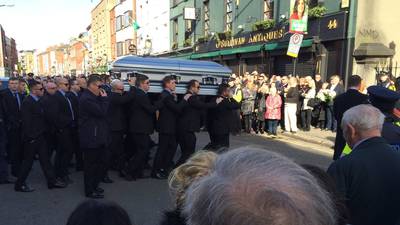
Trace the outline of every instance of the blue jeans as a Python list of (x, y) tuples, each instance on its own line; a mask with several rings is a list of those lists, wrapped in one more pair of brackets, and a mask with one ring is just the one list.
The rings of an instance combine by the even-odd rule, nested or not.
[(326, 129), (328, 129), (334, 131), (336, 130), (337, 126), (337, 122), (335, 118), (334, 117), (333, 111), (333, 107), (334, 106), (331, 105), (327, 106), (326, 111)]
[(271, 134), (277, 135), (275, 134), (277, 134), (277, 130), (278, 120), (270, 120), (269, 118), (268, 123), (268, 132)]

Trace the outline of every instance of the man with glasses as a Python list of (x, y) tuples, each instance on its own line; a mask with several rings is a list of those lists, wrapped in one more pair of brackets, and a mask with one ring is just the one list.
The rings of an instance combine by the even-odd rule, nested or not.
[(40, 99), (43, 96), (44, 90), (41, 84), (35, 80), (31, 80), (29, 85), (30, 93), (23, 102), (21, 108), (22, 132), (22, 139), (24, 147), (24, 159), (22, 163), (18, 178), (14, 188), (18, 192), (31, 192), (35, 190), (26, 184), (26, 180), (32, 168), (32, 167), (36, 153), (39, 157), (39, 161), (42, 169), (47, 180), (48, 187), (49, 189), (58, 188), (66, 188), (66, 184), (56, 179), (53, 168), (51, 163), (46, 144), (45, 135), (46, 128), (43, 105), (41, 104)]
[(4, 117), (4, 123), (6, 132), (8, 137), (7, 150), (7, 156), (11, 163), (11, 173), (14, 177), (18, 176), (23, 156), (23, 153), (21, 143), (21, 122), (20, 111), (22, 103), (24, 96), (18, 92), (19, 79), (15, 77), (10, 77), (8, 85), (8, 90), (3, 92), (2, 101)]
[(55, 149), (56, 151), (57, 143), (57, 139), (56, 134), (55, 136), (56, 131), (55, 127), (51, 121), (51, 117), (50, 110), (53, 105), (52, 101), (53, 101), (52, 95), (53, 96), (57, 91), (57, 86), (54, 82), (50, 80), (51, 81), (47, 81), (46, 85), (42, 85), (45, 87), (45, 91), (43, 96), (41, 99), (42, 104), (44, 107), (44, 111), (46, 120), (46, 124), (47, 126), (45, 134), (47, 145), (49, 151), (50, 159)]
[(97, 199), (104, 198), (104, 190), (99, 187), (99, 183), (104, 177), (106, 166), (106, 156), (107, 152), (106, 149), (110, 142), (109, 133), (109, 129), (107, 121), (107, 115), (109, 104), (109, 100), (105, 91), (101, 87), (102, 81), (99, 75), (94, 74), (89, 77), (87, 89), (83, 92), (79, 100), (79, 134), (80, 146), (83, 150), (84, 156), (84, 179), (85, 193), (87, 197)]
[(217, 106), (217, 102), (204, 103), (199, 95), (200, 89), (200, 85), (199, 81), (195, 80), (191, 80), (188, 84), (187, 89), (187, 93), (184, 97), (184, 100), (188, 103), (183, 109), (181, 114), (178, 119), (178, 141), (180, 146), (181, 152), (181, 156), (177, 163), (176, 162), (176, 167), (182, 164), (195, 152), (196, 142), (196, 137), (195, 132), (200, 132), (201, 122), (201, 114), (203, 110), (213, 108)]
[(58, 89), (52, 97), (52, 104), (49, 109), (51, 122), (56, 129), (57, 143), (57, 147), (55, 159), (55, 166), (56, 176), (64, 181), (66, 183), (71, 185), (72, 181), (69, 177), (68, 166), (72, 156), (74, 150), (72, 134), (74, 131), (74, 125), (76, 128), (76, 122), (75, 113), (71, 101), (67, 98), (66, 94), (69, 90), (69, 84), (68, 80), (64, 78), (59, 77), (55, 79)]
[(123, 170), (125, 165), (126, 160), (124, 152), (124, 136), (126, 132), (128, 120), (125, 113), (125, 106), (129, 103), (134, 100), (134, 93), (135, 89), (130, 89), (133, 91), (124, 92), (124, 83), (119, 80), (113, 80), (111, 83), (111, 92), (109, 96), (110, 101), (110, 105), (108, 109), (108, 114), (107, 118), (109, 125), (111, 133), (111, 137), (110, 152), (111, 156), (109, 162), (110, 162), (110, 166), (115, 168), (121, 175), (125, 174)]

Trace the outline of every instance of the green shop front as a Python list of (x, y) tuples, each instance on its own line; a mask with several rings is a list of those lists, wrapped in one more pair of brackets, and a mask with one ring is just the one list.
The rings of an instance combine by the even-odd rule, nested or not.
[[(288, 31), (288, 24), (281, 24), (272, 29), (244, 33), (240, 33), (230, 38), (222, 39), (214, 39), (199, 43), (194, 48), (194, 52), (183, 56), (183, 58), (198, 60), (210, 60), (230, 67), (234, 73), (239, 74), (256, 70), (261, 73), (283, 75), (293, 74), (294, 68), (294, 59), (286, 55), (287, 50), (291, 34)], [(339, 12), (339, 13), (327, 15), (321, 18), (310, 20), (308, 26), (308, 32), (304, 37), (296, 64), (296, 74), (302, 76), (320, 74), (325, 78), (335, 74), (345, 75), (346, 49), (346, 38), (347, 16), (346, 12)]]

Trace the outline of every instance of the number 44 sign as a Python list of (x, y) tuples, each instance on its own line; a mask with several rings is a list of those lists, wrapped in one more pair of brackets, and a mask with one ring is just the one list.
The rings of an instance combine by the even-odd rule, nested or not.
[(299, 50), (300, 50), (304, 35), (295, 33), (291, 36), (287, 53), (287, 55), (292, 57), (297, 58), (298, 56)]

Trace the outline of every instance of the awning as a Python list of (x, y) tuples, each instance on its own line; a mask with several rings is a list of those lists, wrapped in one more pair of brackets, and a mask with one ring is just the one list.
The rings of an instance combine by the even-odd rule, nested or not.
[[(190, 56), (190, 59), (208, 58), (223, 55), (228, 55), (242, 53), (256, 52), (261, 50), (263, 49), (269, 51), (273, 50), (284, 49), (288, 47), (288, 43), (286, 42), (277, 42), (275, 43), (267, 44), (263, 44), (248, 46), (237, 48), (224, 49), (224, 50), (210, 52), (204, 53), (194, 54)], [(303, 41), (301, 47), (311, 47), (313, 43), (313, 39), (308, 39)]]
[(264, 45), (260, 44), (260, 45), (247, 46), (245, 47), (235, 48), (222, 50), (220, 51), (220, 55), (228, 55), (233, 54), (244, 53), (260, 51), (262, 49)]
[(219, 52), (221, 51), (215, 51), (213, 52), (201, 53), (197, 54), (193, 54), (190, 58), (192, 59), (207, 58), (213, 57), (215, 56), (219, 56), (220, 54)]
[[(266, 44), (264, 48), (265, 50), (270, 51), (275, 50), (288, 48), (288, 43), (286, 42), (275, 42), (277, 43)], [(311, 47), (313, 43), (313, 40), (311, 39), (306, 39), (308, 40), (303, 40), (301, 47)]]

